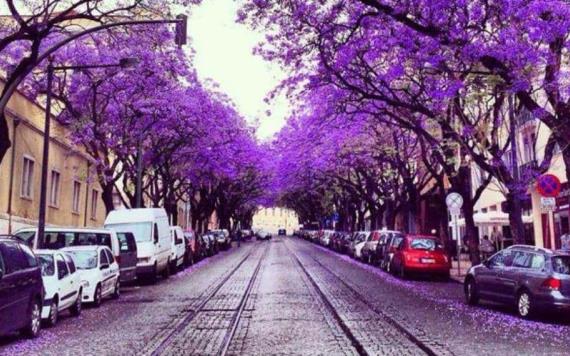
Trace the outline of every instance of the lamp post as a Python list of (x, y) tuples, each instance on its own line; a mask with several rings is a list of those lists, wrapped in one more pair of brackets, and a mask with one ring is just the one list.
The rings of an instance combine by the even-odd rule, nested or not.
[(47, 182), (49, 159), (49, 152), (51, 117), (51, 106), (52, 92), (51, 92), (54, 73), (57, 71), (78, 70), (101, 68), (115, 68), (113, 67), (127, 68), (135, 66), (138, 62), (138, 58), (124, 58), (119, 61), (119, 63), (111, 64), (78, 65), (64, 66), (54, 66), (50, 57), (47, 69), (47, 86), (46, 101), (45, 116), (44, 137), (41, 176), (40, 199), (39, 205), (38, 224), (38, 237), (43, 237), (45, 230), (46, 208)]

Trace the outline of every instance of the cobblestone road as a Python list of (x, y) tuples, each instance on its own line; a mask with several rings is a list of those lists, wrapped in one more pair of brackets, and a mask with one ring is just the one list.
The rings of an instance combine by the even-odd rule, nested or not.
[(270, 354), (345, 355), (569, 355), (570, 322), (563, 316), (537, 321), (524, 321), (514, 316), (510, 310), (490, 305), (469, 308), (463, 302), (461, 285), (453, 282), (401, 281), (372, 267), (299, 239), (286, 237), (273, 239), (269, 242), (252, 242), (219, 254), (154, 285), (125, 288), (119, 301), (106, 301), (100, 309), (87, 308), (80, 318), (64, 317), (56, 327), (44, 330), (37, 340), (28, 340), (15, 337), (0, 338), (0, 355), (203, 355), (226, 354), (266, 355)]

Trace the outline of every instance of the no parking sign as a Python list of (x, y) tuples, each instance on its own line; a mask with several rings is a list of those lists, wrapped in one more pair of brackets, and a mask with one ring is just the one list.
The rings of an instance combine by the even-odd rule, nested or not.
[(561, 183), (559, 179), (554, 175), (550, 174), (546, 174), (539, 177), (536, 184), (536, 188), (539, 194), (543, 197), (552, 198), (557, 197), (561, 190)]

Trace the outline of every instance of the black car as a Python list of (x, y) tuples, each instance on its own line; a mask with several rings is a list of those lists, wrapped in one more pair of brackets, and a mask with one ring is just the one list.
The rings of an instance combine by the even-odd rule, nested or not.
[(36, 337), (40, 331), (41, 314), (44, 292), (40, 265), (35, 255), (26, 245), (20, 242), (17, 238), (5, 235), (0, 235), (0, 334), (5, 334), (22, 330), (28, 337)]
[(278, 236), (286, 236), (286, 229), (279, 229), (278, 232)]
[(473, 267), (469, 270), (465, 279), (464, 288), (466, 299), (469, 304), (477, 304), (480, 299), (484, 299), (507, 304), (513, 306), (520, 317), (529, 318), (535, 315), (538, 310), (549, 310), (570, 311), (570, 251), (554, 251), (538, 247), (522, 245), (515, 245), (498, 252), (481, 264)]

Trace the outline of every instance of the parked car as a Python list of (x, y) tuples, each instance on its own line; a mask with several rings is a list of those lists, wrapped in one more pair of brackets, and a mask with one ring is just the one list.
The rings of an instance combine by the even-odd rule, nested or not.
[(170, 267), (170, 271), (175, 273), (178, 269), (184, 267), (184, 261), (186, 250), (186, 244), (183, 229), (179, 226), (171, 226), (170, 229), (172, 242), (171, 243), (171, 256), (170, 261), (171, 265)]
[(402, 242), (404, 238), (404, 235), (400, 233), (393, 233), (388, 236), (384, 245), (383, 249), (382, 254), (379, 258), (380, 268), (388, 272), (392, 272), (390, 271), (392, 259), (398, 247)]
[(256, 239), (259, 240), (271, 240), (272, 238), (272, 237), (271, 233), (268, 232), (263, 230), (259, 230), (256, 234)]
[(46, 227), (43, 239), (37, 239), (37, 228), (25, 228), (18, 230), (15, 234), (18, 238), (27, 243), (33, 250), (42, 249), (47, 249), (52, 250), (72, 246), (80, 246), (89, 245), (96, 246), (100, 245), (109, 247), (112, 251), (115, 258), (119, 258), (120, 254), (120, 244), (115, 230), (107, 229), (77, 228), (68, 228)]
[(284, 228), (278, 230), (278, 236), (286, 236), (286, 229), (282, 229)]
[(201, 242), (203, 254), (203, 257), (206, 257), (214, 255), (215, 253), (214, 243), (215, 239), (212, 234), (208, 233), (201, 235)]
[(247, 229), (243, 230), (242, 231), (242, 239), (245, 240), (251, 240), (252, 236), (253, 236), (253, 232), (251, 230)]
[(397, 246), (391, 261), (390, 271), (405, 279), (410, 273), (420, 273), (439, 276), (448, 279), (450, 274), (451, 263), (443, 247), (435, 236), (410, 235), (406, 235)]
[(556, 251), (532, 246), (520, 245), (514, 245), (498, 252), (481, 264), (470, 268), (465, 279), (464, 288), (467, 303), (474, 305), (482, 299), (513, 305), (518, 315), (523, 318), (530, 318), (537, 315), (540, 310), (570, 310), (570, 251)]
[(331, 237), (330, 246), (330, 248), (334, 250), (335, 251), (340, 251), (340, 241), (342, 240), (343, 234), (342, 232), (334, 232)]
[(374, 230), (376, 231), (371, 231), (369, 237), (365, 242), (363, 247), (362, 248), (362, 259), (366, 262), (372, 264), (373, 262), (374, 253), (375, 251), (381, 236), (381, 231), (379, 230)]
[(0, 335), (20, 331), (32, 338), (37, 337), (41, 328), (41, 311), (44, 295), (41, 267), (36, 257), (29, 247), (12, 236), (0, 235)]
[(361, 241), (354, 245), (354, 252), (353, 256), (357, 259), (362, 260), (362, 250), (364, 247), (366, 242), (370, 240), (371, 236), (371, 232), (365, 232), (361, 233)]
[(120, 279), (121, 283), (130, 283), (137, 279), (137, 249), (136, 240), (133, 234), (129, 232), (118, 232), (117, 236), (119, 240), (120, 248), (120, 255), (117, 261), (120, 267)]
[(320, 236), (319, 242), (322, 246), (329, 247), (331, 242), (331, 238), (334, 232), (335, 231), (329, 230), (324, 230)]
[(342, 238), (339, 242), (339, 252), (346, 254), (350, 254), (350, 247), (355, 236), (353, 233), (347, 233), (343, 234)]
[(49, 326), (53, 326), (58, 322), (60, 312), (69, 309), (72, 316), (77, 316), (81, 315), (82, 293), (81, 277), (77, 270), (74, 262), (70, 255), (60, 250), (37, 250), (36, 255), (40, 263), (42, 271), (42, 276), (45, 293), (41, 315), (42, 319), (46, 320)]
[(391, 240), (394, 236), (398, 236), (403, 238), (404, 235), (399, 231), (387, 230), (380, 230), (380, 236), (376, 244), (375, 249), (370, 252), (371, 256), (370, 259), (372, 264), (376, 264), (383, 268), (383, 264), (384, 258), (387, 252), (387, 249)]
[(219, 248), (220, 249), (227, 249), (231, 247), (231, 241), (229, 231), (225, 229), (220, 229), (216, 230), (212, 230), (211, 233), (216, 237), (216, 241)]
[(120, 297), (120, 269), (109, 248), (105, 246), (75, 246), (62, 249), (67, 252), (72, 256), (80, 276), (83, 290), (82, 299), (83, 303), (91, 303), (98, 308), (101, 304), (104, 297), (110, 296), (115, 299)]
[(132, 209), (114, 210), (109, 213), (105, 221), (105, 227), (116, 231), (127, 232), (131, 232), (135, 237), (137, 248), (137, 277), (148, 277), (152, 283), (160, 272), (167, 279), (170, 273), (171, 239), (168, 218), (165, 210), (161, 208), (141, 208), (139, 209)]
[(185, 245), (186, 245), (185, 249), (184, 262), (185, 266), (189, 266), (193, 264), (199, 257), (198, 249), (200, 244), (197, 242), (196, 235), (193, 231), (189, 231), (185, 231), (184, 234)]

